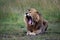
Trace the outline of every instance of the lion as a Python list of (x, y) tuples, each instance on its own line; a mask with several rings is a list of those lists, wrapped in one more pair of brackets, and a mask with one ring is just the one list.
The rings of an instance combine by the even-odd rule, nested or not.
[(24, 20), (27, 27), (27, 35), (38, 35), (36, 34), (44, 33), (47, 29), (48, 25), (48, 21), (43, 18), (41, 14), (42, 13), (40, 13), (34, 8), (30, 8), (30, 10), (29, 8), (25, 14), (24, 19)]

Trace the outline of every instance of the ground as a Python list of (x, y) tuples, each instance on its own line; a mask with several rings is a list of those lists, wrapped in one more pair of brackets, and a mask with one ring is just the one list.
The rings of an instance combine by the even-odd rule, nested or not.
[[(60, 26), (59, 28), (60, 23), (53, 23), (52, 25), (50, 22), (47, 30), (45, 33), (34, 36), (30, 36), (29, 34), (27, 37), (26, 32), (27, 31), (23, 29), (26, 29), (24, 27), (19, 30), (20, 29), (17, 30), (13, 29), (15, 30), (8, 30), (8, 31), (1, 34), (0, 35), (0, 39), (3, 40), (60, 40)], [(9, 25), (6, 27), (10, 26), (12, 25)], [(10, 33), (8, 32), (10, 31)], [(18, 28), (18, 25), (17, 26)], [(15, 25), (15, 27), (16, 27), (16, 26)]]

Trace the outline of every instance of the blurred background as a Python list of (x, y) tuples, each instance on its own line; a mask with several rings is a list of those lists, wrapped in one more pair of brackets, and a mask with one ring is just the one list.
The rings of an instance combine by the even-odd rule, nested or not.
[[(29, 40), (39, 40), (45, 38), (43, 39), (48, 38), (53, 38), (51, 37), (58, 39), (60, 38), (60, 0), (0, 0), (0, 36), (1, 40), (22, 40), (22, 39)], [(24, 13), (26, 13), (26, 10), (30, 8), (34, 8), (38, 10), (46, 20), (48, 20), (49, 23), (47, 24), (49, 24), (48, 27), (47, 33), (42, 35), (43, 36), (38, 36), (35, 38), (31, 39), (32, 37), (29, 39), (28, 38), (26, 35), (26, 27), (24, 23)], [(39, 37), (40, 37), (40, 38), (39, 39)], [(11, 39), (8, 39), (9, 38)], [(20, 39), (18, 39), (18, 38), (19, 38)]]

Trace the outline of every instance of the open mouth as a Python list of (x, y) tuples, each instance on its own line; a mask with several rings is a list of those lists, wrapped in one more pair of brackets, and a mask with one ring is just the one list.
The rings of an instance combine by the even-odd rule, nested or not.
[(32, 20), (31, 19), (27, 22), (30, 24), (32, 24)]
[(33, 21), (31, 16), (26, 16), (28, 20), (28, 24), (33, 25)]

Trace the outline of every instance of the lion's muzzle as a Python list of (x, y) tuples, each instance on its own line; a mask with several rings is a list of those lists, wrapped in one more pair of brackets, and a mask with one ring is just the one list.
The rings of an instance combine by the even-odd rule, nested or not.
[(28, 24), (33, 25), (34, 25), (33, 18), (28, 14), (30, 13), (25, 13), (25, 17), (27, 18), (28, 22)]

